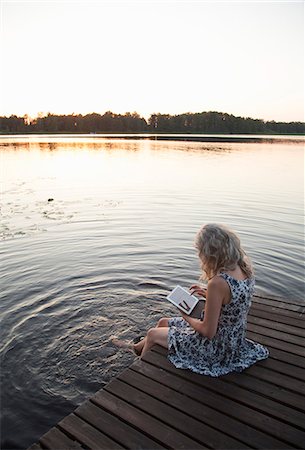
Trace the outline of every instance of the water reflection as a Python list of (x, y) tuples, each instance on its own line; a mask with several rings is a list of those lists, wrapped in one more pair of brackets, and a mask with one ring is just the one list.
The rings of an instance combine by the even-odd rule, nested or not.
[(103, 139), (93, 141), (65, 142), (40, 142), (42, 141), (18, 142), (0, 142), (0, 148), (18, 151), (21, 150), (36, 150), (38, 149), (42, 151), (58, 151), (66, 149), (73, 150), (81, 149), (100, 150), (125, 150), (135, 152), (148, 147), (152, 150), (163, 150), (175, 148), (175, 150), (188, 151), (205, 151), (218, 152), (222, 153), (231, 151), (230, 146), (218, 146), (214, 144), (210, 144), (203, 145), (200, 143), (189, 143), (183, 142), (182, 144), (175, 142), (163, 142), (161, 148), (159, 142), (151, 141), (147, 147), (145, 139), (139, 146), (137, 141), (128, 141)]
[[(99, 221), (103, 223), (119, 218), (122, 224), (131, 217), (136, 224), (148, 209), (160, 219), (155, 231), (164, 223), (173, 228), (190, 217), (185, 226), (218, 220), (231, 224), (249, 237), (253, 231), (262, 238), (273, 233), (288, 242), (298, 233), (303, 221), (304, 178), (303, 167), (303, 146), (283, 143), (279, 144), (220, 144), (141, 140), (96, 139), (86, 142), (82, 139), (72, 141), (57, 137), (48, 142), (38, 137), (38, 141), (16, 143), (14, 138), (11, 147), (2, 147), (2, 213), (1, 234), (4, 239), (31, 235), (48, 231), (49, 227), (61, 224), (81, 223)], [(299, 239), (299, 247), (303, 246), (302, 235)], [(55, 199), (50, 204), (49, 198)]]

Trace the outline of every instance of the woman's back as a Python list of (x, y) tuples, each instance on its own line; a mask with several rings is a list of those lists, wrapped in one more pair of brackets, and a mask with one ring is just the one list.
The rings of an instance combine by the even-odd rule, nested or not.
[(248, 312), (251, 305), (251, 300), (254, 290), (254, 278), (246, 278), (242, 280), (238, 280), (226, 273), (223, 272), (218, 275), (225, 280), (229, 287), (231, 295), (229, 303), (223, 305), (220, 313), (217, 334), (223, 338), (224, 333), (230, 341), (228, 344), (234, 347), (238, 343), (235, 341), (245, 338)]

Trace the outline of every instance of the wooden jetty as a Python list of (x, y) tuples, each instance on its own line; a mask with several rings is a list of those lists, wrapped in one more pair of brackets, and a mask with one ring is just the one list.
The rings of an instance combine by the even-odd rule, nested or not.
[(142, 360), (137, 360), (128, 368), (39, 439), (38, 443), (31, 446), (31, 450), (50, 449), (54, 450), (77, 449), (204, 449), (279, 449), (305, 449), (305, 303), (297, 301), (289, 302), (281, 299), (254, 296), (248, 319), (248, 337), (267, 346), (271, 357), (254, 365), (240, 374), (231, 374), (218, 378), (207, 377), (176, 368), (166, 359), (166, 350), (156, 345)]

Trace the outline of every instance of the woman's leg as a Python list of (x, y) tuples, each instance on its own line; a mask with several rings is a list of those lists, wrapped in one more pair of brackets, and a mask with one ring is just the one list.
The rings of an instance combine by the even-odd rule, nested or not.
[(157, 326), (158, 327), (167, 327), (169, 326), (168, 324), (168, 320), (169, 322), (170, 318), (162, 318), (158, 321)]
[[(136, 354), (141, 355), (143, 348), (144, 348), (147, 337), (146, 335), (146, 337), (134, 345), (134, 350)], [(158, 328), (168, 327), (168, 324), (169, 318), (162, 318), (158, 321), (157, 325), (157, 329)]]
[(145, 339), (143, 340), (145, 341), (140, 355), (141, 359), (145, 353), (150, 350), (153, 345), (158, 344), (166, 348), (168, 348), (168, 334), (169, 328), (167, 327), (160, 327), (156, 328), (153, 328), (149, 330)]

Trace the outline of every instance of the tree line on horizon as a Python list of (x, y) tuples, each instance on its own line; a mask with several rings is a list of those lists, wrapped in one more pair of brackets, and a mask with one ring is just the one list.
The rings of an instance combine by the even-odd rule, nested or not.
[(79, 114), (61, 115), (54, 114), (40, 115), (34, 119), (30, 119), (27, 115), (20, 117), (13, 115), (9, 117), (0, 117), (0, 133), (7, 133), (206, 133), (245, 134), (249, 133), (260, 134), (305, 134), (305, 122), (285, 122), (265, 121), (261, 119), (244, 118), (225, 113), (215, 112), (187, 113), (175, 115), (163, 114), (152, 114), (147, 121), (136, 112), (132, 113), (118, 114), (107, 111), (103, 115), (96, 113), (83, 115)]

